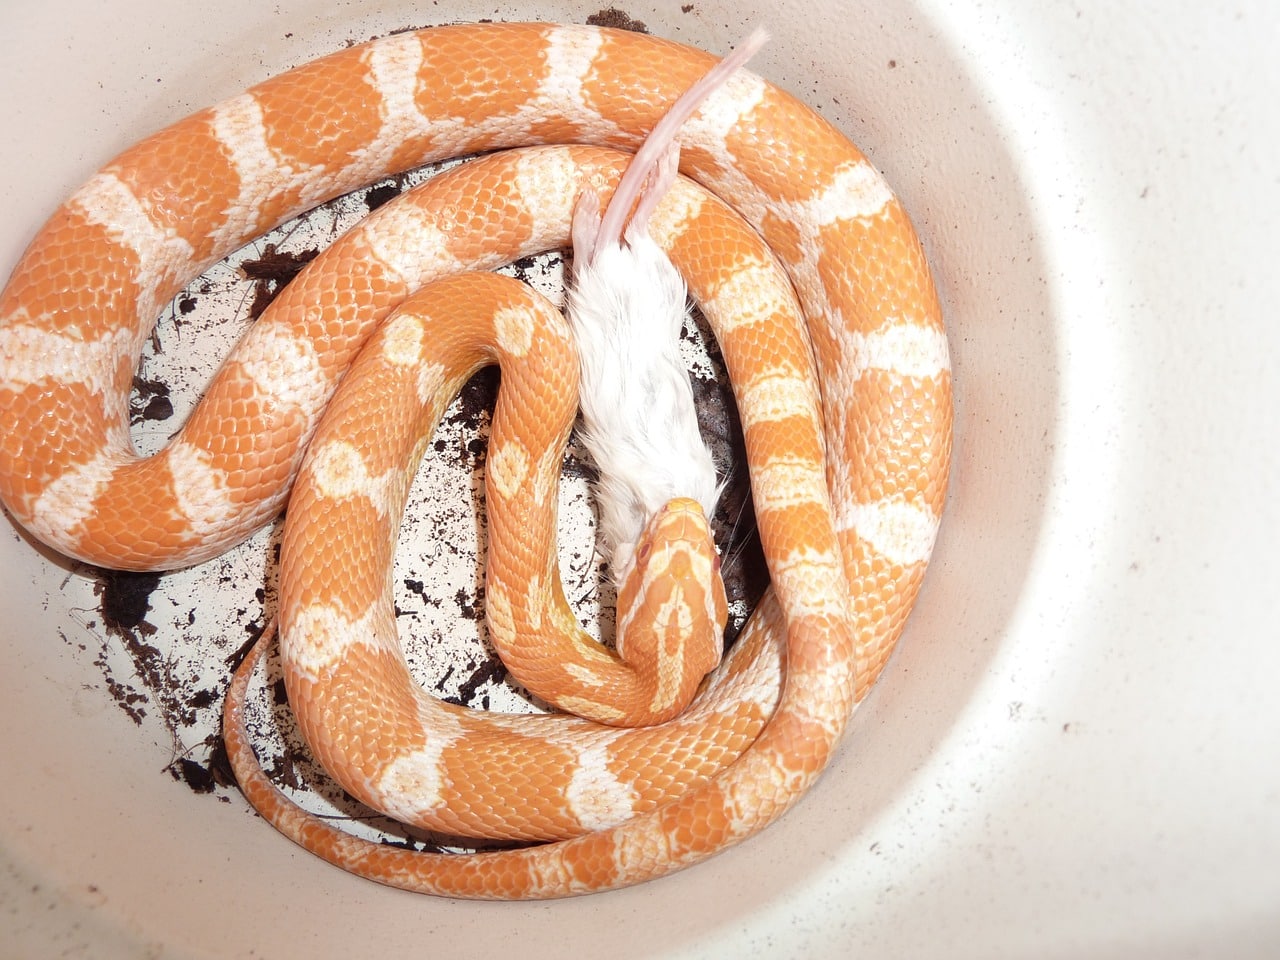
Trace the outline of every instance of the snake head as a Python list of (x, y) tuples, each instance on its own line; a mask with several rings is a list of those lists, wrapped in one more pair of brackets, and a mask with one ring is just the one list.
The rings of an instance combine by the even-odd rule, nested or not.
[(634, 553), (634, 561), (618, 595), (617, 653), (639, 673), (652, 677), (651, 723), (663, 722), (682, 712), (705, 675), (720, 662), (727, 611), (727, 602), (712, 532), (702, 507), (695, 499), (675, 497), (655, 513), (643, 532)]

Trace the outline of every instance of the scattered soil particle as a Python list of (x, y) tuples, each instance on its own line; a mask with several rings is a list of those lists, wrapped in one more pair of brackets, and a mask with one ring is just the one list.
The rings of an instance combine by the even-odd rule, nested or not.
[(184, 782), (196, 793), (212, 793), (217, 783), (216, 779), (212, 770), (188, 758), (181, 758), (170, 765), (169, 769), (174, 779)]
[(495, 405), (500, 381), (500, 369), (496, 366), (489, 366), (479, 371), (468, 380), (460, 392), (460, 410), (446, 421), (453, 426), (460, 426), (470, 429), (477, 429), (487, 422)]
[(169, 386), (162, 382), (135, 376), (133, 380), (133, 393), (130, 398), (130, 422), (135, 425), (143, 421), (163, 421), (173, 416), (174, 410)]
[(365, 203), (367, 210), (371, 213), (403, 192), (404, 188), (404, 182), (402, 178), (394, 178), (388, 182), (380, 184), (370, 189), (365, 197)]
[(633, 18), (623, 11), (615, 7), (608, 7), (588, 16), (586, 20), (587, 25), (615, 28), (646, 34), (650, 31), (646, 23)]
[(139, 727), (147, 714), (145, 707), (149, 702), (149, 697), (133, 688), (116, 680), (105, 661), (101, 658), (94, 661), (95, 665), (103, 670), (106, 689), (114, 702)]
[(152, 593), (160, 583), (160, 575), (156, 573), (139, 573), (104, 569), (99, 571), (94, 593), (100, 597), (100, 610), (105, 627), (111, 632), (121, 637), (136, 638), (137, 633), (147, 635), (155, 633), (155, 627), (146, 621), (145, 617), (151, 608), (150, 599)]
[(223, 738), (219, 735), (215, 737), (211, 749), (206, 769), (214, 784), (223, 787), (235, 787), (237, 783), (234, 772), (231, 766)]
[(480, 664), (470, 678), (460, 686), (458, 696), (445, 698), (448, 702), (453, 702), (459, 705), (474, 705), (477, 693), (482, 686), (489, 683), (500, 683), (507, 678), (507, 669), (496, 657), (486, 662)]
[(257, 319), (281, 291), (320, 251), (314, 249), (292, 252), (280, 252), (275, 243), (267, 243), (260, 257), (242, 260), (240, 268), (245, 278), (254, 281), (254, 298), (249, 309), (250, 319)]
[(264, 247), (261, 257), (242, 260), (240, 269), (248, 280), (275, 282), (283, 287), (319, 253), (315, 250), (308, 250), (295, 253), (279, 251), (276, 244), (268, 243)]
[(458, 589), (454, 599), (458, 606), (461, 616), (466, 619), (475, 621), (483, 618), (485, 614), (483, 595), (483, 591), (477, 591), (473, 596), (464, 589)]

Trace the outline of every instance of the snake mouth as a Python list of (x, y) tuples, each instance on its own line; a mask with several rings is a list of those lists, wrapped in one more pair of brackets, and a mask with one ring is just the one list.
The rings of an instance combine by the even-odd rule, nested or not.
[(651, 522), (651, 527), (660, 529), (671, 539), (696, 540), (710, 535), (710, 527), (704, 510), (697, 500), (687, 497), (678, 497), (670, 500), (662, 506)]
[(676, 497), (666, 502), (653, 516), (642, 532), (626, 575), (631, 577), (636, 570), (642, 570), (652, 563), (655, 556), (662, 557), (662, 567), (670, 566), (676, 553), (690, 557), (690, 562), (701, 574), (703, 567), (707, 568), (703, 579), (707, 582), (719, 575), (721, 564), (711, 525), (703, 508), (697, 500), (687, 497)]
[(677, 578), (706, 590), (724, 590), (720, 583), (720, 557), (715, 543), (713, 530), (700, 503), (693, 498), (679, 497), (666, 502), (655, 514), (642, 534), (629, 576), (647, 579), (663, 575)]

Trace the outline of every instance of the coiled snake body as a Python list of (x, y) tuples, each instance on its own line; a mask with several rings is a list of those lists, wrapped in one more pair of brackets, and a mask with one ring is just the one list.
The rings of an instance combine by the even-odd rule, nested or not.
[[(681, 132), (683, 179), (657, 210), (651, 232), (686, 277), (725, 352), (746, 437), (753, 495), (773, 586), (738, 643), (681, 716), (659, 727), (604, 728), (573, 717), (477, 717), (435, 702), (405, 681), (383, 596), (407, 467), (426, 426), (392, 427), (389, 403), (421, 419), (456, 376), (431, 357), (439, 308), (416, 301), (377, 325), (426, 283), (566, 244), (573, 202), (587, 185), (607, 193), (633, 150), (673, 100), (715, 62), (707, 54), (647, 36), (572, 25), (488, 24), (437, 28), (390, 37), (307, 64), (150, 137), (109, 164), (56, 212), (25, 254), (0, 298), (0, 500), (33, 535), (71, 556), (118, 569), (165, 569), (197, 563), (235, 544), (280, 511), (297, 477), (282, 561), (280, 625), (292, 702), (313, 749), (350, 791), (407, 821), (472, 836), (503, 819), (512, 837), (553, 842), (468, 856), (416, 853), (358, 841), (293, 808), (258, 771), (237, 713), (251, 657), (228, 698), (227, 741), (246, 795), (282, 831), (343, 868), (409, 889), (465, 897), (553, 897), (636, 883), (695, 862), (757, 831), (789, 808), (824, 768), (854, 706), (878, 676), (914, 601), (933, 543), (944, 499), (951, 440), (950, 370), (940, 311), (923, 253), (904, 211), (871, 165), (832, 127), (793, 98), (744, 72), (713, 97)], [(139, 461), (128, 437), (127, 400), (140, 349), (161, 306), (206, 265), (288, 216), (382, 176), (440, 158), (502, 150), (432, 180), (339, 241), (286, 288), (229, 358), (182, 431), (162, 454)], [(511, 321), (509, 287), (477, 295), (463, 278), (436, 289), (436, 296), (467, 295), (464, 326), (489, 330), (498, 348), (526, 361), (557, 320)], [(557, 615), (539, 558), (532, 587), (489, 590), (490, 631), (518, 632)], [(519, 429), (488, 457), (490, 497), (543, 483)], [(343, 509), (367, 521), (353, 533)]]

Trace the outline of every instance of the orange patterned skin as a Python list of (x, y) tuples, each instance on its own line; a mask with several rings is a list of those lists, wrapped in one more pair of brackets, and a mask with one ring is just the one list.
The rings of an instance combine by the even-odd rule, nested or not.
[[(650, 231), (687, 279), (722, 344), (744, 425), (755, 503), (773, 585), (741, 639), (682, 714), (659, 727), (611, 728), (570, 717), (513, 718), (465, 714), (434, 703), (404, 680), (391, 624), (377, 611), (394, 535), (385, 523), (406, 466), (373, 469), (386, 443), (350, 439), (385, 426), (386, 413), (360, 414), (352, 383), (389, 376), (387, 339), (419, 303), (370, 333), (415, 291), (448, 276), (565, 244), (575, 198), (588, 183), (606, 197), (626, 158), (594, 147), (548, 147), (486, 157), (435, 179), (336, 243), (288, 286), (229, 359), (180, 435), (160, 456), (137, 460), (127, 437), (127, 394), (141, 344), (159, 309), (188, 277), (263, 229), (313, 204), (389, 172), (450, 155), (565, 141), (634, 149), (672, 101), (715, 62), (709, 55), (650, 37), (581, 27), (488, 24), (441, 28), (389, 38), (308, 64), (161, 132), (116, 159), (59, 209), (35, 240), (0, 297), (0, 405), (11, 428), (0, 440), (0, 497), (15, 519), (54, 548), (93, 563), (137, 570), (196, 564), (242, 539), (278, 512), (297, 477), (281, 568), (280, 632), (292, 703), (316, 756), (357, 796), (407, 819), (458, 834), (480, 834), (495, 817), (540, 846), (462, 856), (402, 852), (349, 837), (293, 808), (260, 774), (238, 716), (251, 656), (227, 699), (227, 743), (247, 798), (287, 835), (340, 866), (388, 884), (454, 897), (559, 897), (640, 882), (692, 864), (758, 831), (791, 807), (824, 768), (853, 708), (881, 671), (918, 592), (943, 508), (951, 438), (951, 382), (941, 313), (921, 247), (899, 202), (859, 152), (814, 112), (755, 77), (740, 73), (681, 130), (682, 172), (724, 199), (723, 204), (682, 179), (656, 210)], [(364, 506), (368, 533), (344, 526), (333, 564), (317, 553), (327, 521), (305, 499), (366, 492), (369, 478), (390, 477)], [(516, 632), (556, 606), (545, 578), (525, 609), (506, 591)], [(470, 324), (523, 346), (526, 331), (483, 306)], [(421, 374), (411, 386), (415, 402), (430, 408), (450, 377)], [(498, 484), (524, 474), (517, 455), (490, 450)]]

